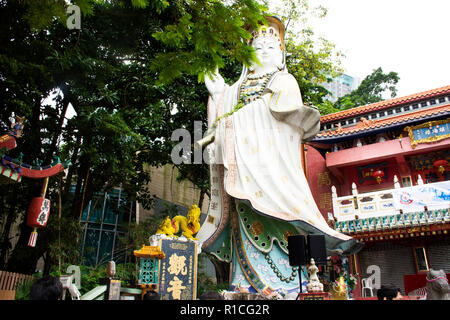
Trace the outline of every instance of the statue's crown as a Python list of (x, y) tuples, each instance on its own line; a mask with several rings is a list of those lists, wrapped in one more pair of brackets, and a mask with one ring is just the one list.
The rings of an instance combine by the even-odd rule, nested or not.
[(257, 31), (253, 31), (252, 34), (253, 41), (260, 37), (274, 37), (278, 39), (278, 41), (281, 41), (279, 34), (279, 32), (272, 26), (267, 27), (265, 26), (260, 27)]
[(284, 27), (281, 21), (276, 17), (271, 16), (266, 18), (269, 23), (268, 25), (262, 25), (257, 29), (251, 31), (252, 35), (252, 39), (250, 40), (250, 44), (254, 42), (257, 38), (268, 38), (272, 37), (272, 38), (276, 39), (280, 46), (280, 49), (283, 50), (284, 44)]

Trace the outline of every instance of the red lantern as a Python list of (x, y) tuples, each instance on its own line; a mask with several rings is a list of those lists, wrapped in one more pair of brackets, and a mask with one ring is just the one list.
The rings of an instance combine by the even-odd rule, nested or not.
[(382, 170), (378, 169), (379, 170), (374, 171), (372, 175), (376, 180), (379, 184), (381, 183), (382, 179), (384, 176), (384, 172)]
[(48, 183), (48, 176), (44, 181), (40, 197), (33, 198), (29, 207), (27, 215), (27, 225), (33, 228), (32, 232), (29, 239), (28, 246), (35, 247), (37, 238), (37, 228), (45, 228), (49, 217), (50, 209), (50, 200), (44, 198), (46, 191)]
[(32, 199), (32, 201), (28, 210), (27, 219), (27, 225), (35, 229), (31, 233), (29, 241), (28, 246), (34, 247), (36, 243), (37, 237), (37, 228), (42, 228), (46, 227), (50, 211), (50, 200), (46, 199), (42, 197), (37, 197)]
[(445, 167), (446, 167), (448, 163), (447, 160), (439, 159), (441, 160), (436, 160), (433, 164), (437, 169), (438, 167), (438, 172), (439, 170), (440, 174), (443, 174), (445, 171)]

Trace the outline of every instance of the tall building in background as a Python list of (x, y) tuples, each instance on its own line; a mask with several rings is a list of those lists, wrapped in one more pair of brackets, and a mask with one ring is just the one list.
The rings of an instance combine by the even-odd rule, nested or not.
[(333, 79), (332, 82), (322, 84), (327, 90), (331, 92), (331, 95), (328, 95), (324, 98), (334, 103), (341, 97), (345, 95), (358, 88), (361, 82), (360, 78), (351, 76), (346, 74), (340, 76)]

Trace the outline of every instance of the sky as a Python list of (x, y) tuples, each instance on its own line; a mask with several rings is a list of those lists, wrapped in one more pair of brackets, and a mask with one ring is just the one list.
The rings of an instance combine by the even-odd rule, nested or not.
[(325, 18), (311, 20), (311, 25), (316, 35), (320, 35), (335, 44), (338, 50), (342, 51), (346, 56), (343, 62), (343, 66), (347, 74), (363, 79), (375, 69), (381, 67), (384, 73), (394, 71), (398, 73), (400, 79), (397, 85), (397, 97), (400, 97), (444, 86), (450, 85), (450, 0), (320, 0), (309, 0), (312, 6), (322, 5), (329, 9)]

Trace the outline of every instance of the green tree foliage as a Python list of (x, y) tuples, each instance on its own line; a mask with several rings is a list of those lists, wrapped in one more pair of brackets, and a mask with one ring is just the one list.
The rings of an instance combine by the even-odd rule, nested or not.
[(148, 245), (149, 237), (154, 234), (157, 230), (163, 219), (163, 217), (161, 216), (152, 215), (145, 220), (138, 223), (134, 222), (126, 225), (123, 225), (123, 229), (127, 231), (123, 236), (119, 238), (120, 242), (125, 245), (127, 257), (132, 257), (134, 250), (138, 250), (144, 245)]
[(337, 68), (335, 62), (331, 60), (334, 47), (330, 42), (322, 39), (320, 41), (322, 45), (316, 50), (317, 43), (311, 39), (307, 39), (299, 43), (295, 43), (292, 39), (287, 42), (287, 49), (290, 54), (287, 59), (287, 64), (289, 72), (296, 78), (300, 88), (304, 102), (319, 107), (325, 103), (325, 97), (329, 92), (322, 85), (328, 81), (330, 76), (337, 76), (341, 70)]
[(326, 17), (327, 11), (323, 6), (312, 7), (309, 0), (282, 0), (274, 9), (275, 15), (280, 17), (285, 24), (286, 32), (286, 43), (287, 59), (286, 59), (288, 70), (296, 79), (299, 85), (304, 103), (317, 107), (322, 114), (330, 113), (333, 110), (330, 105), (325, 99), (325, 96), (330, 93), (324, 88), (323, 83), (329, 82), (335, 77), (342, 74), (343, 70), (340, 66), (343, 53), (336, 49), (335, 45), (322, 37), (316, 38), (314, 31), (310, 26), (310, 17), (320, 18)]
[(370, 104), (384, 100), (383, 95), (387, 90), (390, 92), (390, 97), (393, 98), (396, 96), (396, 85), (400, 79), (397, 72), (383, 73), (381, 66), (375, 70), (363, 80), (357, 89), (338, 99), (333, 107), (339, 110), (344, 110), (355, 107)]

